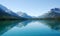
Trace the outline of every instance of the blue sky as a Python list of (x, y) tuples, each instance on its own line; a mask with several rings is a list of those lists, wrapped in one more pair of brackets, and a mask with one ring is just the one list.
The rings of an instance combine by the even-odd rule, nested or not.
[(21, 11), (28, 14), (32, 16), (37, 16), (42, 15), (50, 10), (50, 9), (58, 7), (56, 8), (60, 8), (60, 0), (0, 0), (0, 4), (4, 5), (5, 6), (15, 12), (17, 12)]

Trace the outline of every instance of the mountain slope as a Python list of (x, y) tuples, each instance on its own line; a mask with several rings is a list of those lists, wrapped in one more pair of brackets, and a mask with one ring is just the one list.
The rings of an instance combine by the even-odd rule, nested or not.
[(6, 6), (0, 5), (0, 19), (25, 19), (21, 17), (15, 13), (5, 7)]
[(22, 17), (27, 18), (33, 18), (27, 14), (22, 12), (18, 12), (17, 14)]
[(47, 13), (41, 16), (38, 17), (47, 18), (60, 18), (60, 8), (54, 8), (52, 9)]

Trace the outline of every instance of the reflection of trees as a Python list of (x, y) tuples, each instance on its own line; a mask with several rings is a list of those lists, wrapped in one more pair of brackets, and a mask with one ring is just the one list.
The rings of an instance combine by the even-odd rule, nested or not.
[(41, 22), (47, 25), (52, 29), (56, 30), (60, 30), (60, 20), (44, 20)]
[(0, 21), (0, 35), (1, 35), (6, 32), (10, 29), (12, 28), (20, 22), (22, 21), (20, 20), (12, 20), (8, 21)]
[(20, 27), (21, 27), (25, 26), (31, 22), (31, 20), (27, 20), (23, 22), (22, 22), (15, 26)]

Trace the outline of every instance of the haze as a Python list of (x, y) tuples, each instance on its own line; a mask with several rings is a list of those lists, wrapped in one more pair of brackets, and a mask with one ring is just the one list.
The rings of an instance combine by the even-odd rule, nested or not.
[(4, 5), (5, 6), (11, 10), (17, 13), (17, 12), (21, 11), (28, 14), (28, 15), (33, 16), (38, 16), (43, 15), (43, 14), (48, 12), (50, 9), (58, 7), (56, 8), (60, 8), (60, 0), (0, 0), (0, 4)]

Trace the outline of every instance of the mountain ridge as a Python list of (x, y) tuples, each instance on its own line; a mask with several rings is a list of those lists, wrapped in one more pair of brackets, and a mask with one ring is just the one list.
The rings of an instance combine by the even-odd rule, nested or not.
[(22, 17), (21, 17), (12, 11), (6, 8), (5, 6), (1, 5), (0, 6), (0, 19), (26, 19)]

